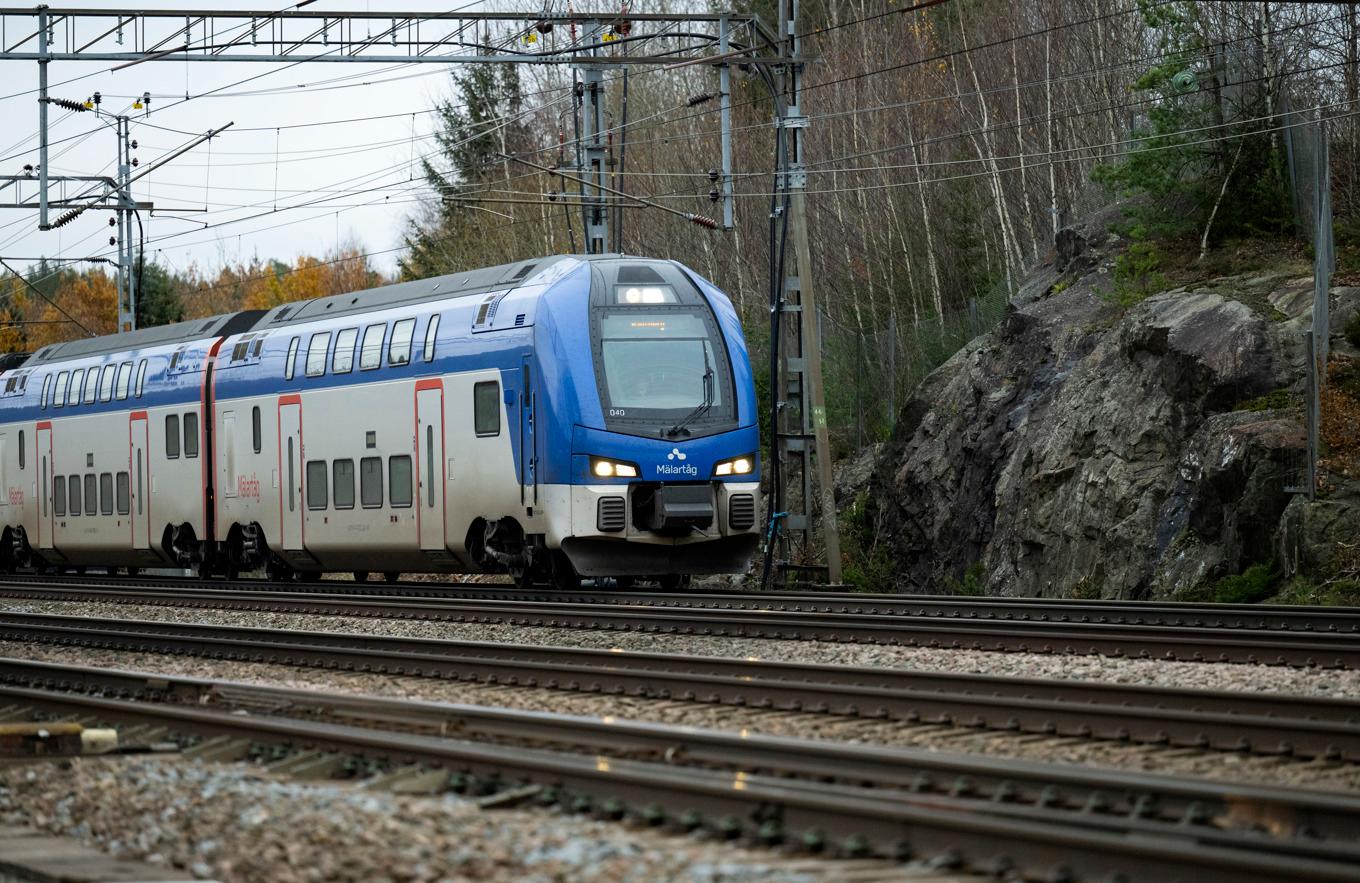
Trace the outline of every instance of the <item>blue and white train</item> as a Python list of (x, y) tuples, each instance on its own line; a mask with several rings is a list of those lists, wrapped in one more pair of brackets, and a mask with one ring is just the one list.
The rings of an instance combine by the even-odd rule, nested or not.
[(759, 464), (755, 397), (748, 355), (735, 311), (723, 292), (678, 263), (616, 256), (558, 256), (121, 334), (46, 346), (0, 372), (0, 567), (193, 568), (208, 576), (265, 568), (273, 578), (313, 577), (323, 572), (507, 572), (523, 583), (546, 579), (566, 588), (587, 577), (646, 578), (677, 586), (689, 574), (744, 571), (756, 549)]

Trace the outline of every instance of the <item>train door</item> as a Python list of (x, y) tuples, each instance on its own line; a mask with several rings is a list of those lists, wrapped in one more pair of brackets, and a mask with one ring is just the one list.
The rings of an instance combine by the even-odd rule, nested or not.
[(441, 380), (434, 379), (418, 382), (416, 388), (416, 409), (418, 498), (417, 505), (421, 550), (437, 550), (445, 548), (445, 483), (442, 479), (444, 458), (444, 394)]
[(132, 413), (130, 421), (130, 477), (133, 549), (150, 549), (151, 517), (148, 491), (150, 484), (149, 457), (149, 435), (148, 418), (146, 412), (141, 411)]
[(538, 501), (537, 456), (535, 422), (536, 393), (533, 382), (531, 357), (525, 356), (522, 363), (519, 421), (521, 495), (522, 504), (529, 508), (537, 506)]
[(52, 492), (52, 480), (55, 469), (52, 439), (52, 427), (50, 422), (44, 422), (37, 425), (37, 458), (39, 465), (39, 483), (36, 489), (38, 524), (38, 537), (37, 548), (50, 550), (54, 547)]
[(304, 507), (302, 495), (302, 443), (300, 398), (292, 395), (279, 400), (279, 475), (281, 520), (280, 531), (281, 548), (285, 550), (303, 550), (303, 527)]

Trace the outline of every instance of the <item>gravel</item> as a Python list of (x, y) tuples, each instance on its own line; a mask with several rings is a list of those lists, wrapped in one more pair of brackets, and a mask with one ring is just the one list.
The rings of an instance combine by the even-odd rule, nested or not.
[(250, 627), (312, 630), (437, 639), (466, 640), (670, 653), (698, 656), (733, 656), (803, 663), (821, 663), (1191, 688), (1360, 698), (1360, 670), (1343, 671), (1227, 663), (1178, 662), (1091, 656), (1073, 656), (728, 637), (685, 636), (594, 630), (370, 618), (99, 603), (2, 600), (0, 611), (39, 613)]
[[(296, 782), (277, 778), (242, 764), (216, 764), (172, 758), (81, 758), (61, 764), (64, 770), (32, 766), (0, 768), (0, 823), (21, 824), (80, 840), (107, 853), (187, 870), (196, 877), (243, 883), (462, 881), (676, 881), (680, 883), (742, 883), (760, 881), (799, 883), (837, 879), (849, 866), (829, 861), (798, 861), (777, 854), (544, 811), (484, 810), (456, 796), (412, 797), (345, 784)], [(883, 877), (898, 870), (883, 863), (854, 863), (860, 869), (879, 867)]]
[(799, 738), (823, 739), (961, 753), (976, 753), (1049, 762), (1072, 763), (1240, 782), (1297, 786), (1340, 791), (1360, 791), (1360, 764), (1237, 755), (1223, 752), (1163, 748), (1075, 738), (1057, 738), (937, 725), (913, 725), (900, 722), (623, 696), (609, 696), (517, 686), (491, 685), (427, 678), (348, 672), (265, 663), (230, 662), (191, 657), (0, 641), (0, 654), (37, 660), (216, 679), (309, 690), (371, 694), (390, 698), (427, 700), (635, 720)]

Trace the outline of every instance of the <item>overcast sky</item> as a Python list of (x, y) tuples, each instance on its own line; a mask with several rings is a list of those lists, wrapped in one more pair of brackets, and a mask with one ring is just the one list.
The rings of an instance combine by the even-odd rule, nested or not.
[[(208, 270), (255, 255), (292, 261), (301, 254), (320, 255), (348, 238), (358, 242), (382, 270), (394, 269), (403, 223), (413, 210), (419, 174), (410, 161), (431, 148), (432, 105), (451, 92), (448, 66), (305, 63), (295, 65), (159, 61), (111, 73), (108, 64), (53, 62), (49, 68), (50, 95), (81, 101), (99, 90), (106, 110), (133, 114), (138, 159), (145, 165), (189, 142), (191, 136), (234, 121), (235, 127), (134, 184), (135, 199), (155, 202), (154, 215), (144, 215), (148, 256), (183, 272), (192, 262)], [(109, 256), (110, 212), (89, 212), (58, 231), (38, 232), (36, 212), (0, 208), (0, 256), (8, 258)], [(25, 163), (37, 163), (37, 63), (0, 60), (0, 174), (19, 174)], [(114, 174), (116, 137), (92, 115), (50, 108), (50, 172), (57, 174)], [(139, 0), (141, 8), (283, 9), (277, 2)], [(379, 10), (393, 6), (377, 0), (315, 0), (308, 11)], [(401, 0), (401, 10), (443, 11), (486, 8), (463, 0)], [(384, 120), (292, 128), (288, 126), (390, 114), (400, 115)], [(149, 115), (130, 109), (132, 98), (148, 90), (153, 96)], [(127, 8), (126, 4), (81, 0), (80, 8)], [(6, 47), (16, 42), (16, 19), (7, 24)], [(542, 9), (542, 3), (524, 0), (526, 8)], [(305, 207), (294, 206), (329, 197), (328, 201)]]

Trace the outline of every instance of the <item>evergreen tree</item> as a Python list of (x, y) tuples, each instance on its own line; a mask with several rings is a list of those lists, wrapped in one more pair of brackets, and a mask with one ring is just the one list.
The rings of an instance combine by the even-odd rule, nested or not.
[(164, 267), (154, 262), (148, 262), (141, 269), (136, 307), (137, 327), (141, 328), (168, 324), (181, 321), (185, 318), (185, 308), (179, 292), (179, 283)]

